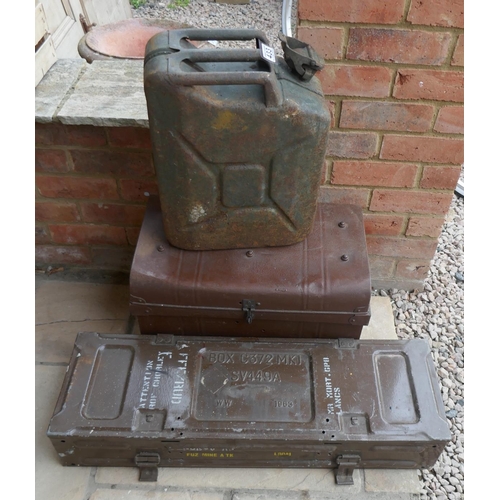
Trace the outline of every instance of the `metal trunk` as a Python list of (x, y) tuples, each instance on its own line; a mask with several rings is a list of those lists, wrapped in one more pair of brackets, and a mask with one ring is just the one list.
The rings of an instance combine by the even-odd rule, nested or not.
[(290, 246), (269, 248), (202, 251), (185, 251), (169, 245), (165, 237), (162, 225), (162, 216), (158, 200), (152, 197), (148, 205), (136, 249), (130, 275), (130, 312), (138, 317), (142, 334), (165, 333), (195, 335), (284, 337), (289, 341), (302, 337), (330, 338), (347, 337), (359, 338), (363, 326), (368, 324), (370, 316), (371, 283), (362, 210), (354, 205), (319, 204), (312, 232), (304, 241)]

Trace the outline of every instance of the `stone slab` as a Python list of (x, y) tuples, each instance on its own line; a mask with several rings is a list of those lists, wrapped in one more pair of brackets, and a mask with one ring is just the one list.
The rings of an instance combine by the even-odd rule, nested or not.
[(368, 492), (380, 492), (401, 493), (405, 492), (418, 494), (421, 490), (422, 486), (419, 479), (417, 470), (397, 470), (387, 469), (373, 470), (367, 469), (364, 471), (365, 479), (365, 490)]
[(37, 326), (35, 333), (35, 363), (68, 363), (73, 349), (76, 336), (79, 332), (91, 332), (125, 334), (128, 324), (126, 320), (97, 320), (58, 322), (51, 324)]
[(86, 62), (82, 59), (60, 59), (53, 65), (40, 82), (35, 89), (35, 122), (42, 123), (48, 123), (52, 122), (58, 108), (68, 94), (86, 65)]
[(126, 126), (149, 127), (146, 101), (143, 84), (143, 60), (114, 60), (112, 61), (95, 61), (87, 67), (85, 72), (78, 81), (73, 91), (60, 110), (57, 115), (57, 120), (67, 125)]
[(409, 493), (375, 493), (363, 492), (357, 495), (353, 496), (340, 491), (338, 495), (327, 494), (323, 493), (312, 492), (307, 496), (307, 500), (421, 500), (419, 494)]
[(370, 304), (371, 312), (371, 317), (369, 325), (363, 327), (360, 339), (398, 339), (395, 328), (393, 313), (391, 303), (389, 297), (376, 296), (372, 296)]
[(129, 316), (129, 287), (125, 285), (119, 285), (84, 283), (76, 283), (60, 281), (48, 281), (42, 283), (36, 291), (36, 299), (35, 322), (37, 327), (53, 325), (68, 322), (81, 322), (82, 326), (85, 321), (127, 320)]
[[(206, 468), (159, 468), (158, 485), (168, 487), (196, 489), (200, 488), (241, 490), (245, 489), (256, 490), (309, 491), (331, 492), (339, 489), (346, 493), (354, 495), (360, 492), (362, 487), (362, 476), (359, 470), (354, 470), (354, 486), (339, 486), (335, 484), (333, 471), (329, 469), (285, 469), (266, 468), (258, 469), (232, 468), (228, 469)], [(99, 467), (95, 478), (96, 483), (126, 485), (139, 485), (137, 468), (112, 468)]]
[(122, 489), (97, 489), (90, 498), (90, 500), (225, 500), (224, 493), (220, 492), (181, 491), (173, 491), (165, 488), (161, 491)]
[[(58, 397), (66, 369), (59, 366), (35, 366), (35, 373), (35, 487), (35, 496), (37, 500), (81, 500), (84, 496), (88, 486), (91, 468), (87, 467), (64, 467), (60, 465), (55, 450), (46, 435), (46, 431)], [(23, 497), (22, 491), (18, 489), (18, 496)]]
[[(270, 490), (263, 492), (244, 492), (236, 491), (231, 498), (231, 500), (304, 500), (304, 492), (292, 492), (288, 491), (286, 492), (268, 491)], [(305, 498), (309, 499), (309, 495)]]

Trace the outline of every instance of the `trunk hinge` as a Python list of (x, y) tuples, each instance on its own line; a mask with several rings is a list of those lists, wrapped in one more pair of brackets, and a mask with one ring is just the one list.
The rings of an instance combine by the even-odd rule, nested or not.
[(158, 453), (144, 452), (140, 452), (135, 457), (135, 464), (139, 469), (139, 481), (153, 482), (157, 481), (158, 473), (158, 467), (160, 463), (160, 456)]
[(255, 313), (256, 307), (260, 305), (260, 303), (251, 300), (245, 299), (243, 299), (241, 303), (242, 305), (242, 309), (245, 314), (245, 319), (249, 325), (250, 324), (251, 324), (255, 315)]
[(342, 455), (338, 457), (336, 461), (338, 465), (335, 474), (336, 483), (340, 485), (354, 485), (353, 476), (353, 471), (358, 465), (361, 459), (359, 455)]

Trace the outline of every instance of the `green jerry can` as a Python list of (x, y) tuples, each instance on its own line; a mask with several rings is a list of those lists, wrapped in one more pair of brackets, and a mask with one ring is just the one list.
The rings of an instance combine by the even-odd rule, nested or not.
[[(170, 244), (184, 250), (206, 250), (290, 245), (304, 240), (312, 229), (315, 214), (330, 121), (330, 114), (318, 79), (313, 74), (324, 64), (311, 47), (298, 40), (280, 35), (285, 58), (276, 56), (263, 32), (256, 30), (231, 30), (184, 29), (166, 31), (156, 35), (147, 43), (144, 66), (144, 84), (165, 235)], [(256, 40), (256, 48), (215, 49), (200, 41)]]

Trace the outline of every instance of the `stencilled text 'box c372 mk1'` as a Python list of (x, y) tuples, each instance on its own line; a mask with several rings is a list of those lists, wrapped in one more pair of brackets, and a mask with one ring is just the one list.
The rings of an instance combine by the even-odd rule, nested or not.
[(353, 468), (431, 468), (451, 438), (433, 362), (427, 342), (420, 340), (301, 340), (292, 344), (277, 340), (186, 337), (167, 335), (124, 335), (79, 333), (48, 433), (63, 465), (98, 466), (138, 466), (141, 480), (155, 480), (159, 467), (260, 467), (333, 468), (338, 484), (352, 484)]

